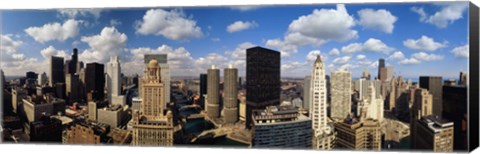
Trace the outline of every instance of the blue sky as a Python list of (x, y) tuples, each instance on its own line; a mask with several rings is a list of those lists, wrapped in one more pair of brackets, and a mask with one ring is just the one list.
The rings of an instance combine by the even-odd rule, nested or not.
[(359, 76), (366, 67), (374, 77), (377, 73), (376, 61), (380, 58), (385, 58), (388, 65), (393, 65), (396, 75), (402, 75), (408, 78), (416, 78), (420, 75), (439, 75), (448, 78), (457, 78), (460, 71), (468, 71), (468, 2), (450, 3), (349, 4), (343, 5), (288, 5), (228, 7), (141, 8), (131, 9), (73, 9), (39, 10), (0, 10), (2, 18), (1, 36), (2, 40), (2, 68), (7, 76), (14, 75), (24, 75), (26, 71), (48, 72), (48, 57), (52, 55), (69, 58), (73, 47), (79, 48), (80, 61), (107, 63), (111, 55), (119, 55), (122, 62), (122, 73), (129, 74), (143, 74), (143, 53), (168, 53), (172, 76), (198, 76), (213, 64), (222, 69), (232, 62), (243, 76), (245, 68), (245, 49), (254, 46), (261, 46), (282, 52), (282, 77), (303, 77), (311, 73), (311, 65), (317, 54), (321, 54), (327, 68), (327, 74), (336, 69), (346, 69), (352, 72), (354, 78)]

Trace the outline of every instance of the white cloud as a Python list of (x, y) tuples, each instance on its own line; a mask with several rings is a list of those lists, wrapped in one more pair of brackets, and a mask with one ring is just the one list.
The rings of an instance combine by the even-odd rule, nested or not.
[(382, 53), (387, 54), (395, 50), (394, 48), (390, 47), (381, 41), (381, 40), (373, 38), (370, 38), (362, 44), (358, 43), (352, 43), (346, 46), (342, 47), (342, 52), (349, 54), (351, 54), (360, 51), (371, 52)]
[(323, 54), (322, 53), (320, 50), (313, 50), (311, 51), (307, 54), (306, 59), (311, 62), (315, 61), (316, 60), (318, 55), (322, 56), (320, 57), (323, 62), (327, 61), (328, 58), (327, 55)]
[(96, 8), (95, 9), (89, 8), (91, 9), (59, 9), (58, 12), (63, 16), (65, 16), (69, 18), (86, 17), (91, 15), (95, 18), (98, 19), (100, 17), (101, 13), (104, 10)]
[(339, 57), (334, 59), (333, 62), (335, 64), (343, 64), (348, 63), (351, 57), (349, 56), (342, 56), (344, 57)]
[(412, 54), (412, 58), (414, 58), (421, 61), (427, 61), (442, 60), (443, 58), (443, 56), (441, 55), (432, 54), (428, 54), (424, 52), (418, 52), (420, 53), (416, 53)]
[(231, 54), (231, 58), (237, 60), (245, 60), (246, 58), (246, 49), (254, 47), (255, 45), (250, 42), (245, 42), (240, 44), (234, 49), (236, 50), (231, 51), (227, 51), (227, 53)]
[(291, 34), (297, 32), (305, 36), (315, 38), (321, 40), (347, 40), (358, 37), (358, 32), (350, 28), (355, 27), (355, 21), (353, 17), (349, 15), (344, 4), (338, 4), (336, 9), (321, 9), (319, 10), (315, 9), (312, 14), (302, 16), (292, 22), (289, 26), (288, 30)]
[(254, 21), (237, 21), (227, 26), (226, 30), (230, 33), (238, 32), (240, 31), (249, 29), (257, 27), (259, 25)]
[(386, 59), (388, 60), (400, 60), (405, 58), (404, 54), (400, 51), (397, 51), (395, 52)]
[(357, 12), (360, 18), (359, 22), (359, 26), (360, 25), (366, 29), (370, 29), (377, 30), (387, 33), (392, 33), (394, 28), (394, 24), (397, 20), (398, 18), (390, 13), (390, 12), (384, 9), (375, 10), (371, 9), (363, 9)]
[(50, 56), (54, 56), (66, 58), (68, 57), (66, 51), (62, 50), (58, 50), (54, 47), (52, 46), (50, 46), (46, 48), (42, 50), (41, 49), (41, 54), (45, 59), (49, 59)]
[(467, 44), (463, 46), (456, 47), (453, 49), (452, 49), (451, 53), (453, 53), (455, 57), (462, 58), (469, 58), (469, 45)]
[(68, 38), (72, 38), (76, 36), (79, 32), (79, 25), (80, 21), (72, 20), (74, 19), (69, 19), (62, 24), (60, 23), (48, 23), (44, 25), (41, 27), (30, 27), (24, 30), (29, 35), (34, 38), (35, 41), (42, 43), (54, 40), (63, 41), (67, 40)]
[(249, 5), (245, 5), (243, 6), (234, 6), (230, 7), (231, 9), (236, 10), (243, 11), (241, 12), (255, 10), (259, 8), (261, 8), (261, 6)]
[(1, 35), (1, 39), (0, 50), (1, 53), (11, 54), (15, 53), (17, 48), (21, 46), (23, 43), (22, 41), (18, 40), (14, 40), (9, 36), (5, 35)]
[(418, 64), (422, 62), (414, 58), (406, 58), (408, 59), (404, 59), (398, 62), (400, 64), (405, 64), (409, 65), (414, 64)]
[(24, 73), (28, 71), (45, 72), (47, 67), (46, 63), (38, 63), (38, 60), (35, 58), (28, 58), (22, 53), (18, 53), (17, 51), (23, 44), (23, 42), (19, 40), (15, 40), (10, 37), (12, 36), (6, 35), (0, 35), (0, 50), (1, 54), (0, 59), (0, 67), (4, 72), (6, 76), (10, 76), (14, 75), (16, 76), (21, 75), (25, 75)]
[(100, 33), (101, 34), (90, 36), (85, 36), (81, 38), (81, 41), (87, 43), (90, 48), (81, 53), (79, 57), (83, 61), (87, 63), (92, 62), (97, 62), (104, 63), (109, 60), (111, 56), (116, 55), (123, 56), (122, 51), (123, 53), (128, 38), (126, 34), (120, 32), (114, 27), (104, 27)]
[(118, 20), (114, 19), (111, 19), (110, 22), (110, 26), (114, 27), (122, 24), (122, 22)]
[(436, 43), (434, 39), (424, 35), (423, 35), (418, 39), (416, 40), (412, 39), (408, 39), (404, 41), (403, 40), (403, 45), (409, 48), (414, 50), (427, 51), (434, 51), (440, 48), (443, 48), (447, 46), (447, 42), (441, 43), (437, 42)]
[(340, 51), (336, 48), (333, 48), (328, 54), (331, 56), (336, 56), (340, 55)]
[(453, 22), (462, 18), (463, 18), (463, 13), (468, 7), (468, 3), (462, 2), (452, 2), (448, 3), (439, 3), (440, 7), (441, 5), (441, 10), (438, 11), (431, 15), (429, 15), (421, 8), (416, 7), (412, 7), (412, 11), (417, 13), (420, 17), (420, 21), (423, 22), (427, 23), (432, 24), (439, 28), (444, 28), (448, 27), (448, 25), (453, 23)]
[(366, 58), (366, 56), (361, 54), (359, 55), (357, 55), (356, 58), (358, 60), (362, 60)]
[(333, 40), (338, 41), (344, 41), (356, 38), (358, 38), (358, 32), (352, 28), (355, 26), (355, 21), (353, 17), (349, 15), (344, 5), (342, 4), (338, 4), (336, 9), (316, 9), (310, 14), (301, 16), (291, 22), (283, 39), (278, 38), (269, 40), (266, 41), (266, 46), (279, 49), (282, 53), (282, 57), (288, 57), (297, 52), (297, 48), (306, 45), (320, 46), (326, 42)]
[(196, 21), (192, 19), (186, 17), (184, 13), (177, 10), (171, 10), (170, 12), (160, 9), (152, 9), (147, 11), (143, 17), (143, 20), (137, 23), (136, 28), (137, 32), (143, 35), (147, 35), (151, 34), (156, 35), (161, 35), (169, 39), (174, 40), (187, 40), (191, 38), (200, 38), (203, 34), (200, 27), (198, 27)]

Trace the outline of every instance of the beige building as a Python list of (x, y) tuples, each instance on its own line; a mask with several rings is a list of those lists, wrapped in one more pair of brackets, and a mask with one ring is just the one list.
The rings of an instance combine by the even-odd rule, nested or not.
[(99, 123), (108, 124), (111, 128), (115, 128), (124, 123), (125, 121), (126, 112), (122, 106), (120, 105), (116, 105), (112, 106), (103, 108), (97, 109), (97, 120)]
[(27, 91), (21, 88), (15, 87), (16, 88), (12, 88), (12, 100), (11, 104), (12, 102), (13, 112), (14, 112), (18, 114), (19, 112), (17, 110), (18, 106), (23, 102), (23, 99), (27, 97)]
[(453, 122), (450, 122), (437, 116), (429, 115), (430, 116), (425, 116), (415, 122), (417, 127), (415, 134), (417, 134), (414, 139), (416, 143), (413, 148), (417, 149), (426, 150), (432, 150), (435, 152), (452, 152), (453, 150), (454, 135), (453, 133), (454, 131)]
[(164, 84), (161, 79), (161, 72), (160, 67), (157, 60), (153, 59), (149, 61), (145, 70), (144, 76), (141, 80), (141, 87), (140, 87), (142, 103), (141, 104), (141, 108), (139, 112), (134, 112), (132, 122), (133, 120), (133, 132), (132, 145), (148, 145), (169, 146), (173, 146), (174, 134), (175, 130), (173, 122), (173, 116), (171, 111), (168, 111), (165, 115), (165, 97), (163, 97), (164, 93)]
[(67, 130), (65, 134), (66, 135), (65, 142), (65, 143), (70, 144), (100, 144), (101, 142), (101, 137), (104, 136), (108, 128), (99, 126), (100, 125), (92, 125), (84, 123), (78, 123)]
[(52, 115), (58, 114), (59, 112), (64, 113), (65, 111), (65, 101), (62, 99), (55, 98), (50, 95), (39, 96), (35, 95), (33, 96), (28, 96), (27, 98), (23, 99), (23, 106), (28, 122), (31, 122), (39, 120), (43, 113), (46, 113)]
[(331, 116), (334, 120), (338, 120), (345, 119), (351, 112), (351, 98), (352, 90), (351, 92), (352, 85), (352, 81), (351, 73), (344, 70), (340, 70), (333, 72), (330, 80), (331, 80), (330, 92), (331, 94)]
[(362, 121), (357, 121), (356, 119), (348, 118), (341, 122), (336, 122), (334, 125), (336, 129), (336, 147), (340, 148), (356, 150), (381, 150), (381, 125), (377, 120), (373, 120), (369, 119)]
[(412, 106), (412, 109), (410, 113), (410, 125), (411, 139), (412, 139), (411, 143), (411, 147), (415, 147), (417, 143), (415, 139), (418, 134), (416, 133), (417, 131), (417, 122), (421, 117), (429, 115), (432, 115), (432, 105), (433, 99), (432, 94), (430, 94), (428, 90), (421, 88), (419, 88), (415, 90), (414, 98), (414, 102)]

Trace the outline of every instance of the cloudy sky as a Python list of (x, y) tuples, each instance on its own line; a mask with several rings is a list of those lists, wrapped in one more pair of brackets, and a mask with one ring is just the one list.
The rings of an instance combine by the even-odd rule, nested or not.
[(449, 78), (457, 78), (460, 71), (468, 71), (468, 3), (458, 2), (456, 3), (428, 3), (316, 5), (211, 7), (112, 9), (3, 10), (1, 10), (1, 66), (7, 76), (24, 75), (26, 71), (48, 72), (48, 56), (61, 56), (69, 59), (74, 47), (79, 49), (80, 59), (86, 63), (92, 62), (107, 63), (111, 55), (119, 55), (122, 62), (122, 72), (127, 75), (136, 74), (143, 74), (143, 54), (152, 53), (167, 53), (173, 76), (197, 76), (214, 64), (223, 69), (230, 63), (235, 64), (243, 77), (245, 70), (245, 49), (254, 46), (261, 46), (282, 52), (282, 77), (303, 77), (311, 73), (311, 66), (317, 54), (321, 54), (327, 68), (327, 73), (341, 68), (351, 71), (354, 77), (360, 76), (367, 67), (373, 76), (377, 73), (378, 58), (385, 58), (388, 65), (393, 65), (396, 74), (415, 79), (420, 75), (439, 75)]

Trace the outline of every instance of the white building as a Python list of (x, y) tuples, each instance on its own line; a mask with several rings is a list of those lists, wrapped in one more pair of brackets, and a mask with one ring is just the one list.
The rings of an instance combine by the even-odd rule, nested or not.
[(161, 62), (159, 63), (160, 69), (161, 79), (165, 86), (164, 87), (164, 99), (166, 103), (164, 108), (166, 108), (166, 104), (170, 103), (170, 92), (171, 86), (170, 88), (171, 79), (169, 65), (168, 63), (161, 63)]
[(342, 121), (351, 113), (351, 96), (352, 92), (351, 87), (352, 81), (351, 73), (341, 69), (334, 72), (332, 72), (331, 81), (331, 91), (330, 89), (331, 95), (331, 117), (337, 121), (339, 120)]
[(314, 131), (312, 143), (314, 149), (332, 149), (333, 144), (329, 144), (334, 141), (334, 133), (332, 128), (327, 125), (327, 107), (326, 109), (327, 103), (327, 82), (325, 76), (325, 68), (321, 59), (320, 55), (318, 55), (313, 67), (310, 82), (309, 94), (310, 98), (309, 97), (310, 103), (310, 110), (309, 115), (312, 120), (312, 128)]
[(118, 56), (112, 56), (109, 63), (107, 65), (107, 79), (106, 77), (107, 84), (106, 84), (108, 92), (108, 98), (109, 102), (113, 105), (120, 105), (124, 106), (126, 104), (126, 100), (124, 96), (121, 95), (121, 68)]

